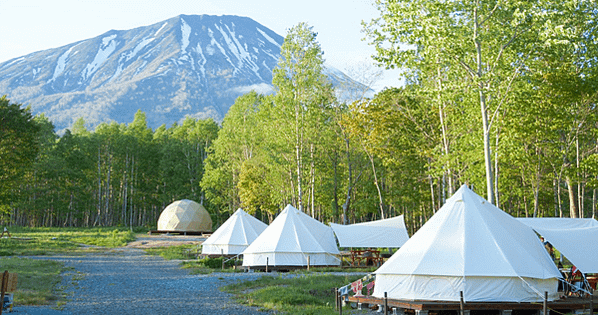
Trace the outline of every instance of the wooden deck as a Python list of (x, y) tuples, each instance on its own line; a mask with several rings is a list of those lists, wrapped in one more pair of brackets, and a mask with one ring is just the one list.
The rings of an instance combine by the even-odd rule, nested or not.
[[(406, 310), (421, 311), (460, 311), (460, 303), (447, 301), (417, 301), (403, 300), (387, 299), (387, 304), (389, 308), (397, 308)], [(543, 302), (523, 302), (519, 303), (513, 302), (468, 302), (464, 304), (464, 310), (476, 311), (485, 310), (490, 311), (513, 310), (543, 310)], [(589, 298), (568, 297), (568, 298), (547, 302), (548, 309), (552, 310), (556, 310), (562, 313), (566, 313), (584, 309), (589, 310), (591, 302)], [(370, 305), (384, 305), (384, 299), (367, 296), (351, 296), (347, 298), (349, 303), (362, 303), (362, 307), (366, 308)], [(592, 302), (595, 312), (598, 308), (598, 298), (596, 296)]]

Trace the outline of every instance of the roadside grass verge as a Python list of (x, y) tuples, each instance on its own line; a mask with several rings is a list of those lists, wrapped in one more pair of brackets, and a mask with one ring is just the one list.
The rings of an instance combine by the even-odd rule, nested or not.
[(198, 245), (188, 244), (184, 245), (166, 246), (156, 247), (144, 249), (148, 255), (160, 256), (167, 260), (186, 260), (195, 258), (194, 254)]
[(15, 304), (22, 305), (45, 305), (55, 303), (65, 297), (55, 288), (61, 281), (61, 273), (64, 269), (63, 264), (59, 262), (48, 260), (5, 257), (0, 257), (0, 271), (8, 270), (11, 273), (16, 273), (18, 277), (17, 284), (17, 289), (14, 293)]
[(359, 276), (331, 275), (331, 274), (312, 273), (310, 274), (297, 274), (294, 276), (289, 274), (274, 276), (264, 276), (256, 280), (246, 281), (225, 286), (221, 288), (223, 291), (234, 294), (238, 302), (252, 306), (256, 306), (264, 309), (273, 310), (289, 314), (338, 314), (335, 310), (335, 295), (334, 288), (343, 286), (359, 278)]
[(197, 253), (202, 250), (196, 245), (188, 244), (186, 245), (182, 245), (148, 248), (145, 250), (148, 255), (153, 255), (160, 256), (168, 260), (182, 260), (181, 264), (181, 268), (185, 269), (189, 269), (190, 274), (209, 274), (213, 272), (244, 272), (241, 270), (235, 270), (231, 268), (234, 262), (234, 259), (226, 263), (225, 269), (222, 269), (222, 264), (223, 258), (212, 258), (196, 259)]
[(64, 253), (72, 254), (97, 250), (89, 247), (82, 247), (81, 244), (93, 246), (111, 247), (120, 247), (125, 245), (129, 242), (135, 240), (135, 234), (126, 228), (40, 228), (18, 227), (10, 227), (10, 231), (12, 238), (0, 238), (0, 256), (27, 256), (48, 255)]

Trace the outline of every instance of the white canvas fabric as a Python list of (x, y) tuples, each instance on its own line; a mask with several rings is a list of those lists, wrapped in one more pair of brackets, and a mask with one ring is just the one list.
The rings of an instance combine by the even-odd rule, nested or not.
[(311, 265), (339, 265), (341, 260), (337, 257), (339, 253), (332, 229), (293, 207), (289, 204), (266, 229), (260, 234), (256, 240), (243, 251), (243, 266), (263, 266), (267, 264), (271, 266), (306, 266), (308, 257)]
[(164, 209), (159, 218), (157, 224), (158, 230), (163, 231), (194, 232), (211, 232), (212, 226), (212, 221), (210, 216), (203, 206), (196, 202), (188, 199), (184, 199), (173, 202)]
[(574, 264), (579, 269), (585, 273), (598, 273), (598, 221), (593, 219), (573, 218), (519, 218), (518, 220), (528, 225), (541, 235)]
[(234, 255), (239, 254), (249, 246), (267, 227), (267, 225), (239, 208), (236, 212), (215, 231), (206, 241), (202, 243), (202, 254), (209, 254), (216, 255), (220, 254), (229, 255)]
[(543, 291), (548, 291), (550, 301), (557, 298), (557, 287), (560, 274), (533, 230), (491, 204), (463, 185), (428, 222), (416, 233), (384, 264), (376, 272), (376, 284), (373, 295), (382, 298), (387, 291), (389, 298), (402, 299), (436, 300), (459, 301), (459, 291), (464, 291), (464, 301), (522, 302), (527, 301), (543, 301)]
[(400, 215), (392, 218), (368, 222), (346, 225), (331, 223), (330, 224), (339, 242), (340, 247), (385, 247), (394, 248), (401, 247), (409, 238), (404, 221), (404, 216)]
[(573, 229), (577, 228), (598, 227), (598, 221), (594, 219), (590, 218), (566, 218), (548, 217), (543, 218), (517, 218), (517, 220), (527, 225), (534, 229), (538, 228), (541, 229)]

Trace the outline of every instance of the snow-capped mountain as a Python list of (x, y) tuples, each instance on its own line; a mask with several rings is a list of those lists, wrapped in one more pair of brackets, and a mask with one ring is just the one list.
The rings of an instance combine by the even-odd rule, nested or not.
[[(70, 127), (79, 117), (83, 117), (89, 127), (111, 120), (128, 123), (139, 109), (146, 113), (149, 126), (155, 128), (163, 124), (169, 125), (180, 121), (186, 116), (201, 118), (211, 117), (218, 121), (222, 119), (237, 97), (252, 90), (266, 94), (272, 92), (272, 70), (276, 67), (284, 38), (250, 18), (237, 16), (182, 15), (151, 25), (123, 31), (111, 30), (97, 37), (77, 42), (61, 47), (37, 52), (5, 62), (0, 64), (0, 95), (7, 94), (11, 102), (30, 105), (34, 114), (43, 112), (54, 123), (58, 130)], [(329, 68), (326, 73), (334, 84), (362, 88), (360, 84), (353, 81), (337, 69)]]

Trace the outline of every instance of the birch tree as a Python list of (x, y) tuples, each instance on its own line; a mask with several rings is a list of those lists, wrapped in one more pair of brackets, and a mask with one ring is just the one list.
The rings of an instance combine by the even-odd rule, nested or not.
[(489, 1), (474, 0), (460, 1), (437, 1), (415, 0), (411, 1), (391, 0), (376, 0), (375, 4), (380, 13), (380, 17), (364, 25), (368, 37), (377, 50), (376, 60), (387, 67), (399, 67), (404, 69), (411, 80), (419, 80), (428, 73), (421, 71), (433, 64), (442, 63), (442, 71), (449, 71), (456, 74), (451, 76), (461, 81), (469, 95), (464, 100), (477, 100), (470, 105), (477, 104), (480, 114), (478, 122), (483, 145), (483, 156), (488, 200), (493, 203), (495, 199), (492, 158), (491, 134), (499, 112), (508, 100), (514, 81), (521, 78), (527, 63), (537, 52), (543, 49), (547, 39), (554, 33), (558, 32), (564, 7), (547, 1), (497, 0)]

